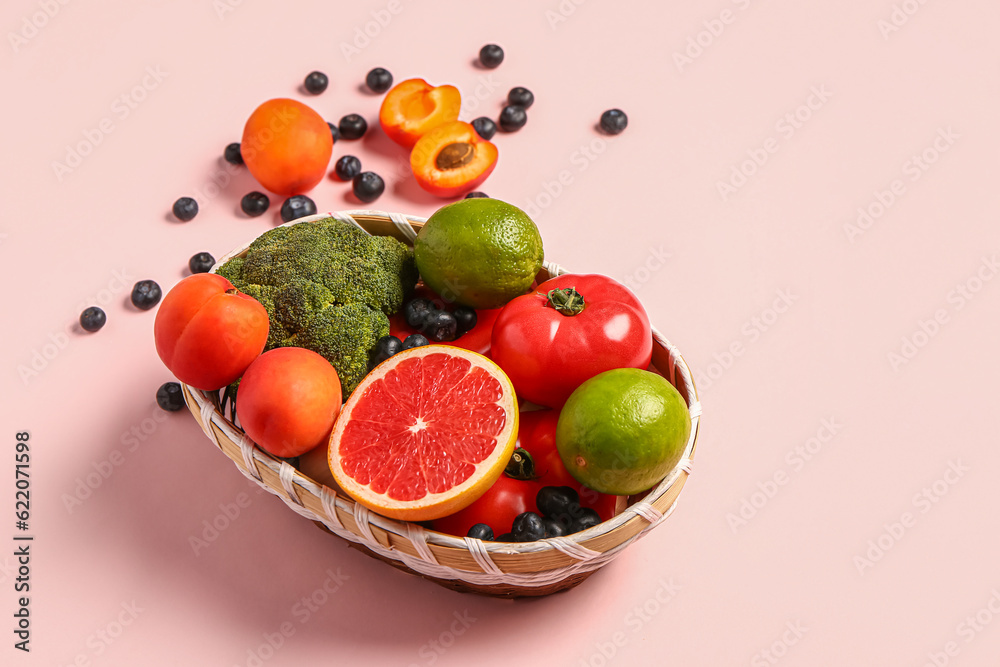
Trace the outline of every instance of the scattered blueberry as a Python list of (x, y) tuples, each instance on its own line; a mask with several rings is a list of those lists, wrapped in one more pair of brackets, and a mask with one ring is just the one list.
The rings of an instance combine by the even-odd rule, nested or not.
[(173, 207), (173, 214), (180, 220), (186, 222), (192, 220), (198, 214), (199, 208), (197, 203), (193, 198), (187, 197), (181, 197), (174, 202)]
[(335, 173), (338, 179), (342, 181), (347, 181), (351, 180), (361, 172), (361, 163), (359, 159), (352, 155), (345, 155), (338, 159), (335, 165)]
[(156, 393), (156, 399), (160, 408), (167, 411), (178, 411), (182, 409), (185, 404), (180, 384), (176, 382), (167, 382), (160, 386)]
[(527, 114), (523, 107), (516, 105), (508, 105), (503, 108), (499, 118), (499, 126), (506, 132), (512, 132), (517, 130), (524, 126), (527, 120)]
[(478, 523), (471, 527), (467, 533), (467, 537), (477, 538), (486, 541), (494, 541), (494, 534), (492, 529), (489, 525), (482, 523)]
[(366, 77), (366, 84), (374, 93), (381, 93), (385, 92), (391, 88), (393, 81), (393, 76), (389, 71), (381, 67), (376, 67), (369, 71)]
[(476, 326), (477, 320), (477, 314), (474, 308), (466, 306), (458, 306), (452, 313), (457, 325), (457, 333), (459, 336), (469, 331)]
[(224, 158), (228, 163), (236, 165), (243, 165), (244, 162), (241, 151), (241, 144), (237, 142), (234, 142), (227, 145), (224, 151)]
[(480, 49), (479, 56), (480, 61), (483, 66), (490, 69), (495, 68), (501, 64), (504, 58), (504, 54), (503, 50), (499, 45), (493, 44), (487, 44)]
[(367, 122), (363, 117), (357, 114), (348, 114), (341, 118), (338, 126), (340, 134), (344, 139), (352, 140), (361, 138), (365, 133), (367, 129)]
[(381, 338), (377, 341), (373, 358), (373, 365), (377, 365), (388, 359), (403, 350), (403, 344), (398, 337), (389, 335)]
[(528, 542), (542, 539), (545, 535), (545, 527), (542, 517), (536, 513), (532, 512), (524, 512), (516, 517), (513, 523), (511, 532), (516, 542)]
[(417, 347), (428, 345), (429, 343), (428, 339), (424, 336), (420, 334), (412, 334), (403, 341), (403, 351)]
[(340, 134), (339, 128), (335, 125), (329, 122), (326, 123), (330, 129), (333, 141), (335, 142), (339, 140), (341, 135)]
[(131, 300), (132, 304), (141, 310), (148, 310), (154, 307), (160, 300), (162, 296), (162, 292), (160, 287), (154, 280), (144, 280), (136, 282), (131, 293)]
[(606, 133), (615, 135), (620, 133), (627, 128), (628, 120), (627, 115), (619, 109), (615, 108), (603, 112), (600, 119), (600, 126)]
[(307, 91), (312, 94), (319, 94), (323, 92), (327, 89), (329, 81), (327, 75), (318, 71), (314, 71), (307, 75), (304, 81), (304, 85)]
[(441, 310), (437, 310), (429, 313), (422, 322), (421, 331), (428, 339), (438, 342), (454, 341), (457, 336), (457, 323), (455, 318), (451, 313)]
[(601, 523), (600, 515), (593, 508), (578, 508), (576, 515), (568, 527), (568, 532), (573, 533), (579, 532), (597, 525)]
[(490, 198), (486, 193), (479, 191), (471, 191), (465, 195), (464, 199), (479, 198)]
[(560, 521), (555, 519), (546, 517), (547, 518), (543, 518), (543, 523), (545, 531), (545, 537), (552, 537), (563, 536), (568, 534), (567, 526)]
[(369, 203), (379, 198), (383, 193), (385, 189), (385, 184), (382, 178), (374, 172), (363, 172), (354, 177), (352, 185), (353, 192), (358, 199), (365, 203)]
[(189, 268), (193, 274), (204, 273), (209, 272), (215, 263), (215, 259), (209, 252), (201, 252), (192, 256), (189, 260)]
[(524, 87), (519, 86), (511, 89), (508, 94), (507, 100), (510, 105), (517, 105), (527, 109), (533, 104), (534, 100), (533, 92)]
[(497, 130), (497, 125), (493, 120), (484, 116), (474, 119), (471, 123), (474, 129), (480, 137), (488, 141), (494, 136)]
[(317, 210), (316, 206), (312, 199), (304, 195), (294, 195), (285, 200), (280, 210), (280, 216), (283, 222), (288, 222), (302, 217), (316, 214)]
[(422, 298), (416, 298), (406, 303), (404, 307), (404, 316), (409, 326), (413, 328), (419, 328), (427, 314), (434, 309), (434, 305), (430, 300)]
[(106, 314), (100, 307), (92, 306), (85, 309), (81, 314), (79, 320), (81, 327), (86, 331), (91, 332), (95, 332), (101, 329), (106, 324)]
[(266, 194), (258, 191), (254, 191), (245, 195), (241, 200), (241, 208), (244, 213), (251, 217), (258, 217), (268, 210), (270, 201)]
[(567, 522), (579, 507), (579, 495), (573, 488), (566, 486), (546, 486), (539, 490), (536, 496), (536, 505), (541, 513), (547, 517), (558, 519), (565, 519)]

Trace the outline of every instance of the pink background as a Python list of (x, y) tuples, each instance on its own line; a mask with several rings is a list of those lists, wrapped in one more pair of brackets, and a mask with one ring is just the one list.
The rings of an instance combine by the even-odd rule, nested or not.
[[(998, 255), (998, 6), (992, 2), (799, 2), (764, 0), (663, 3), (596, 1), (269, 3), (258, 0), (163, 2), (6, 0), (0, 13), (5, 132), (0, 259), (3, 311), (2, 469), (12, 469), (14, 432), (30, 429), (32, 448), (32, 654), (12, 649), (13, 547), (0, 547), (1, 663), (50, 665), (244, 665), (284, 623), (295, 631), (264, 664), (462, 665), (466, 664), (641, 665), (988, 665), (1000, 652), (997, 495)], [(219, 157), (255, 106), (269, 97), (296, 96), (305, 73), (318, 68), (331, 76), (328, 92), (306, 100), (330, 121), (357, 111), (374, 127), (362, 141), (337, 143), (333, 158), (353, 152), (389, 182), (375, 208), (427, 215), (443, 202), (421, 192), (398, 166), (404, 155), (376, 127), (380, 98), (358, 90), (373, 66), (461, 88), (465, 119), (497, 115), (508, 88), (525, 84), (537, 99), (521, 132), (498, 135), (499, 165), (481, 189), (535, 213), (549, 257), (576, 271), (603, 272), (635, 287), (655, 323), (683, 352), (699, 380), (704, 416), (693, 474), (673, 517), (578, 589), (542, 600), (512, 603), (453, 593), (366, 558), (253, 489), (184, 413), (164, 415), (154, 403), (155, 388), (171, 378), (152, 350), (153, 315), (127, 305), (132, 282), (150, 277), (167, 289), (184, 275), (189, 256), (204, 250), (219, 256), (276, 224), (280, 198), (263, 219), (244, 218), (237, 201), (256, 185), (243, 169), (229, 177)], [(344, 184), (326, 180), (311, 193), (321, 210), (361, 208)], [(188, 540), (239, 499), (247, 506), (197, 555)], [(620, 137), (602, 137), (593, 128), (602, 110), (626, 109), (631, 125)], [(72, 329), (82, 307), (102, 302), (109, 324), (94, 336)], [(335, 594), (307, 617), (296, 603), (323, 585), (330, 571), (342, 579)], [(4, 471), (0, 488), (4, 545), (14, 532), (12, 476)], [(171, 219), (169, 206), (182, 194), (200, 198), (202, 213), (187, 225)], [(489, 73), (471, 65), (481, 44), (501, 43), (507, 60)], [(113, 469), (80, 505), (64, 501), (96, 469)], [(70, 173), (55, 173), (71, 146), (97, 144)], [(852, 233), (861, 206), (874, 217)]]

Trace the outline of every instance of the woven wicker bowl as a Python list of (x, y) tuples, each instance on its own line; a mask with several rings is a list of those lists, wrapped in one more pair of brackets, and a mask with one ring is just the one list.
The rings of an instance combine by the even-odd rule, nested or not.
[[(689, 369), (678, 350), (653, 329), (652, 367), (675, 385), (689, 406), (693, 426), (681, 461), (655, 488), (639, 497), (631, 497), (627, 508), (609, 521), (571, 536), (517, 544), (488, 542), (445, 535), (413, 524), (381, 517), (349, 498), (299, 472), (294, 466), (259, 449), (221, 410), (219, 392), (205, 392), (182, 384), (186, 404), (210, 440), (235, 463), (238, 470), (286, 503), (292, 510), (375, 558), (453, 589), (499, 597), (541, 596), (574, 587), (671, 514), (690, 471), (701, 411)], [(308, 216), (287, 224), (302, 224), (331, 217), (355, 224), (373, 235), (390, 235), (410, 245), (425, 219), (385, 212), (362, 210)], [(547, 261), (538, 277), (539, 281), (568, 272)], [(245, 251), (249, 243), (219, 260), (218, 266)]]

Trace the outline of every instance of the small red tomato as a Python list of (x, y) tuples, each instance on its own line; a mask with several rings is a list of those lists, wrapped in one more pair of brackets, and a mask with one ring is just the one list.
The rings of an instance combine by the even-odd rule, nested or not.
[(266, 344), (269, 328), (268, 315), (263, 306), (253, 298), (237, 291), (227, 279), (215, 274), (204, 273), (190, 276), (182, 280), (167, 293), (159, 307), (154, 324), (154, 335), (157, 352), (164, 364), (182, 382), (206, 391), (217, 390), (234, 382), (260, 354)]
[(276, 456), (285, 458), (299, 456), (327, 442), (342, 405), (341, 385), (337, 372), (329, 362), (319, 354), (303, 348), (288, 347), (273, 349), (261, 355), (246, 369), (239, 386), (237, 397), (237, 416), (246, 434), (263, 449)]
[(604, 371), (625, 367), (647, 369), (651, 360), (652, 340), (650, 323), (643, 307), (630, 290), (608, 276), (566, 274), (541, 283), (534, 292), (513, 299), (503, 308), (494, 325), (491, 350), (492, 358), (511, 379), (519, 397), (547, 407), (560, 408), (580, 384)]
[(496, 537), (511, 531), (514, 519), (520, 514), (526, 512), (538, 512), (535, 499), (541, 487), (537, 482), (513, 479), (502, 473), (497, 481), (478, 499), (466, 508), (451, 515), (434, 520), (431, 525), (434, 530), (459, 537), (466, 536), (470, 528), (479, 523), (483, 523), (491, 527)]

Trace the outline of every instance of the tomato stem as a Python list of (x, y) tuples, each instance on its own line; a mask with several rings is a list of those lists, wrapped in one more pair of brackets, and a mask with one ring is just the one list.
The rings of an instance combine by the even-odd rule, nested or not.
[(520, 480), (529, 480), (535, 478), (535, 467), (533, 459), (530, 453), (521, 447), (517, 447), (512, 454), (510, 459), (505, 469), (505, 474), (512, 478)]
[(585, 308), (585, 304), (584, 297), (573, 287), (568, 288), (554, 289), (547, 293), (548, 303), (564, 316), (575, 316), (582, 312)]

